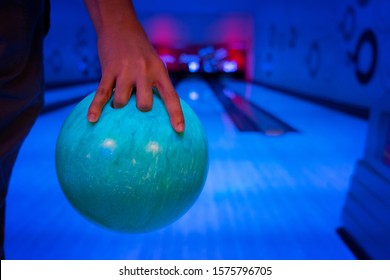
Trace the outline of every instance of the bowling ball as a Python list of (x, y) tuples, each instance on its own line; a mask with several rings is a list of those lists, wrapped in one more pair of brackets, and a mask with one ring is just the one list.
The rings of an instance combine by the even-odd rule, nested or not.
[(141, 112), (136, 108), (135, 95), (124, 108), (115, 109), (108, 103), (103, 109), (98, 123), (89, 123), (86, 118), (88, 108), (93, 98), (94, 92), (77, 104), (64, 123), (57, 140), (55, 159), (58, 180), (65, 195), (73, 207), (83, 216), (101, 226), (117, 231), (134, 233), (152, 231), (168, 225), (184, 215), (196, 201), (202, 190), (208, 172), (208, 154), (206, 137), (200, 121), (188, 105), (181, 100), (182, 107), (186, 124), (184, 133), (176, 133), (171, 126), (165, 106), (158, 93), (154, 90), (154, 102), (151, 112)]

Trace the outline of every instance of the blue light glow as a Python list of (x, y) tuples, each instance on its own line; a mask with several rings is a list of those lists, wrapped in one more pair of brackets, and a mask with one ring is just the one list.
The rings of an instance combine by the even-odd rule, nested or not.
[(189, 98), (194, 101), (195, 101), (199, 99), (199, 95), (198, 92), (194, 91), (190, 91), (192, 92), (189, 92)]
[(197, 72), (199, 70), (200, 66), (199, 62), (195, 61), (191, 61), (190, 63), (189, 61), (188, 68), (191, 73)]
[(238, 68), (237, 63), (234, 61), (225, 61), (223, 64), (223, 71), (227, 73), (229, 73), (236, 72)]

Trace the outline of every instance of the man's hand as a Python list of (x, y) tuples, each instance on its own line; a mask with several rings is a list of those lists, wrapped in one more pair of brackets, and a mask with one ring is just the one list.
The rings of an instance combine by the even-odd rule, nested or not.
[(88, 121), (93, 122), (98, 121), (103, 107), (107, 104), (114, 90), (113, 107), (120, 108), (127, 104), (135, 87), (137, 108), (142, 111), (149, 111), (152, 107), (153, 101), (152, 86), (156, 87), (163, 100), (170, 118), (171, 124), (175, 131), (184, 132), (184, 119), (178, 96), (172, 84), (165, 66), (152, 46), (136, 16), (131, 0), (118, 0), (114, 1), (104, 0), (84, 0), (97, 32), (98, 38), (98, 50), (102, 71), (102, 77), (95, 95), (88, 112)]

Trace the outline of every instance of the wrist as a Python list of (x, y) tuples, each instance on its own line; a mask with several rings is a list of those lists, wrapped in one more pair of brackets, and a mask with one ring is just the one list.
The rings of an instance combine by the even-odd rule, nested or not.
[(114, 1), (102, 0), (83, 0), (87, 8), (98, 35), (115, 30), (122, 29), (129, 29), (131, 30), (140, 26), (131, 0), (118, 0)]

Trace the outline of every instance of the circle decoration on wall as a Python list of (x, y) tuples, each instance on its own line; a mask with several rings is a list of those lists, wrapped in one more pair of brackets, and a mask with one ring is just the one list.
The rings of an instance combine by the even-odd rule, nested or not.
[(321, 58), (320, 49), (319, 45), (317, 41), (313, 41), (310, 46), (305, 60), (309, 73), (312, 78), (315, 78), (318, 74), (320, 68)]
[(298, 32), (295, 26), (291, 26), (290, 29), (289, 36), (288, 47), (291, 49), (295, 48), (297, 44)]
[(90, 73), (89, 68), (89, 57), (84, 55), (80, 57), (78, 61), (78, 68), (80, 73), (85, 77), (89, 76)]
[(370, 0), (357, 0), (357, 3), (361, 6), (365, 6), (372, 1)]
[(348, 41), (351, 39), (355, 32), (356, 28), (357, 21), (356, 17), (356, 13), (353, 7), (352, 6), (348, 6), (345, 11), (341, 20), (339, 24), (339, 28), (342, 35), (345, 40)]
[(94, 71), (93, 74), (95, 77), (100, 77), (101, 75), (101, 67), (99, 57), (97, 53), (97, 51), (93, 57), (92, 55), (91, 67), (93, 70)]
[(269, 28), (268, 43), (268, 44), (270, 48), (274, 48), (276, 44), (277, 37), (277, 33), (276, 26), (273, 24), (271, 24)]
[(266, 56), (265, 67), (264, 65), (264, 70), (267, 76), (272, 76), (273, 70), (273, 54), (272, 52), (268, 52)]
[(361, 34), (358, 40), (356, 45), (355, 52), (351, 55), (351, 59), (355, 66), (355, 74), (358, 80), (362, 84), (366, 84), (370, 82), (375, 73), (377, 61), (378, 45), (376, 37), (374, 33), (371, 29), (365, 29)]
[(47, 57), (47, 62), (50, 68), (49, 69), (54, 73), (58, 73), (62, 70), (63, 66), (63, 59), (61, 51), (57, 48), (54, 48), (54, 49), (50, 51)]
[(88, 53), (88, 32), (86, 27), (84, 26), (80, 26), (75, 33), (74, 49), (76, 54), (80, 56), (82, 56)]

